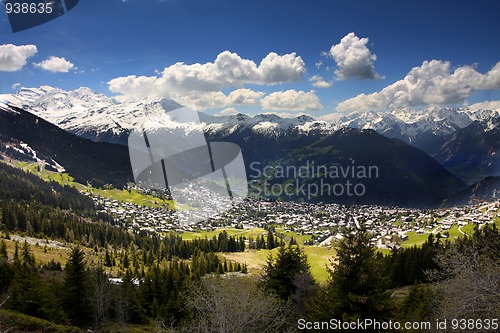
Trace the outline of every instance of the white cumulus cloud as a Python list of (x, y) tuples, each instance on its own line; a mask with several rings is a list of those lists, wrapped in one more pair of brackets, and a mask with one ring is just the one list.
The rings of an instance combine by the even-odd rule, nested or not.
[(328, 82), (324, 80), (321, 76), (317, 75), (315, 75), (311, 77), (310, 80), (311, 81), (313, 86), (320, 88), (327, 88), (332, 86), (332, 82)]
[(500, 100), (496, 100), (492, 101), (485, 101), (473, 104), (469, 106), (470, 109), (475, 111), (480, 110), (493, 110), (500, 111)]
[(272, 93), (262, 99), (261, 102), (264, 110), (276, 110), (299, 111), (303, 111), (307, 110), (309, 111), (318, 110), (322, 108), (319, 98), (315, 94), (314, 89), (308, 92), (302, 91), (298, 91), (291, 89), (286, 91), (281, 91)]
[(332, 113), (321, 116), (317, 119), (320, 120), (330, 123), (336, 123), (342, 117), (346, 115), (342, 113)]
[(263, 97), (264, 96), (264, 92), (260, 92), (254, 91), (250, 89), (238, 89), (233, 91), (229, 94), (228, 99), (229, 104), (236, 105), (258, 105), (259, 103), (259, 99)]
[(112, 92), (120, 94), (129, 99), (148, 97), (165, 97), (174, 98), (199, 96), (204, 93), (217, 92), (225, 88), (235, 87), (240, 88), (246, 84), (269, 85), (288, 82), (295, 82), (301, 80), (306, 70), (304, 62), (301, 57), (293, 53), (282, 55), (270, 53), (257, 65), (254, 61), (241, 58), (238, 54), (225, 51), (218, 55), (214, 62), (189, 64), (179, 62), (167, 67), (156, 76), (135, 76), (119, 77), (108, 81), (109, 88)]
[(330, 56), (334, 59), (337, 65), (337, 68), (335, 72), (338, 80), (345, 80), (353, 78), (360, 79), (375, 79), (379, 77), (375, 70), (373, 62), (377, 59), (376, 55), (371, 53), (367, 46), (366, 46), (369, 40), (368, 38), (359, 38), (352, 32), (341, 39), (340, 43), (332, 46), (328, 54)]
[(338, 104), (337, 110), (342, 111), (359, 110), (359, 111), (395, 109), (422, 106), (442, 106), (464, 102), (475, 90), (500, 89), (500, 61), (486, 74), (479, 73), (473, 66), (463, 66), (453, 69), (449, 61), (432, 60), (423, 62), (421, 66), (413, 68), (404, 78), (388, 86), (381, 91), (370, 94), (362, 94)]
[(62, 57), (60, 57), (52, 56), (47, 59), (39, 63), (34, 63), (35, 67), (38, 67), (43, 69), (44, 70), (50, 71), (56, 73), (66, 73), (70, 70), (77, 68), (69, 61)]
[(10, 72), (14, 72), (19, 70), (23, 68), (26, 64), (29, 57), (31, 57), (37, 53), (37, 47), (34, 45), (24, 45), (18, 46), (11, 44), (0, 45), (0, 71)]
[(311, 115), (303, 112), (296, 113), (284, 112), (265, 112), (262, 114), (269, 114), (276, 115), (282, 118), (289, 118), (291, 119), (296, 118), (301, 116), (305, 116), (312, 117)]
[(242, 105), (251, 106), (260, 104), (260, 98), (264, 97), (264, 92), (259, 92), (244, 88), (245, 89), (238, 89), (231, 92), (227, 95), (220, 91), (204, 93), (193, 96), (194, 95), (179, 96), (176, 100), (180, 103), (200, 111), (210, 108), (224, 107), (232, 105)]
[(15, 83), (11, 85), (11, 89), (14, 90), (16, 90), (20, 88), (21, 87), (22, 87), (21, 83)]
[(222, 110), (215, 114), (217, 116), (227, 116), (231, 115), (238, 114), (238, 112), (236, 108), (230, 107), (232, 108), (227, 108), (223, 110)]

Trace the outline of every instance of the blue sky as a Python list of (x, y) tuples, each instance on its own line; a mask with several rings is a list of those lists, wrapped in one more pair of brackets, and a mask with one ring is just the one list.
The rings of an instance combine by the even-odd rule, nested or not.
[(271, 112), (291, 116), (305, 113), (318, 117), (356, 110), (387, 109), (466, 105), (487, 101), (500, 101), (500, 65), (495, 67), (500, 60), (500, 19), (500, 2), (495, 0), (453, 1), (293, 1), (157, 0), (80, 0), (79, 5), (63, 16), (50, 22), (22, 32), (12, 33), (5, 12), (0, 12), (0, 93), (13, 93), (12, 86), (36, 87), (48, 85), (68, 90), (84, 86), (125, 100), (146, 97), (169, 97), (204, 112), (229, 114), (237, 110), (249, 113)]

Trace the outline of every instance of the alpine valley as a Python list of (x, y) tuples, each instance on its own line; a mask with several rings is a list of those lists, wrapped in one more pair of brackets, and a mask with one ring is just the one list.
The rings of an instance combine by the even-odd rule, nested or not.
[[(253, 188), (294, 183), (296, 187), (329, 186), (362, 184), (364, 195), (351, 195), (347, 190), (306, 196), (298, 190), (292, 193), (270, 193), (265, 196), (275, 199), (352, 204), (369, 204), (429, 207), (453, 202), (463, 204), (478, 196), (486, 200), (495, 198), (499, 190), (495, 176), (500, 176), (500, 112), (496, 110), (473, 110), (466, 108), (406, 110), (379, 112), (356, 112), (340, 116), (334, 123), (308, 117), (282, 118), (273, 114), (260, 114), (252, 117), (242, 114), (218, 117), (199, 112), (200, 123), (194, 126), (203, 131), (208, 141), (223, 141), (236, 143), (241, 147), (249, 179)], [(42, 163), (55, 170), (64, 169), (81, 182), (93, 182), (97, 184), (111, 184), (120, 187), (133, 180), (126, 144), (132, 129), (143, 128), (152, 120), (163, 119), (158, 125), (164, 128), (175, 128), (166, 113), (182, 106), (171, 99), (147, 99), (124, 103), (85, 88), (70, 91), (44, 86), (39, 88), (21, 88), (17, 94), (0, 95), (0, 153), (6, 158), (26, 159)], [(276, 171), (290, 167), (312, 169), (323, 165), (324, 170), (359, 168), (376, 168), (377, 173), (370, 175), (348, 172), (336, 177), (323, 174), (297, 179), (291, 175), (284, 176)]]

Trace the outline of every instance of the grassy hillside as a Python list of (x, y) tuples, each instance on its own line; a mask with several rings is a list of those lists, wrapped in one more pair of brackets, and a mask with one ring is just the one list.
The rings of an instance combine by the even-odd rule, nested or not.
[(20, 332), (43, 333), (81, 333), (85, 332), (84, 330), (73, 326), (69, 326), (57, 325), (45, 320), (37, 318), (11, 311), (5, 310), (0, 310), (0, 332)]
[(81, 191), (96, 194), (109, 199), (132, 203), (138, 205), (158, 207), (163, 207), (167, 205), (173, 209), (173, 202), (170, 200), (164, 200), (148, 195), (144, 194), (132, 189), (130, 190), (124, 190), (112, 188), (104, 189), (93, 188), (90, 184), (86, 185), (76, 182), (72, 176), (67, 173), (59, 173), (47, 170), (43, 167), (41, 167), (36, 163), (30, 163), (22, 162), (17, 164), (17, 166), (26, 171), (37, 175), (47, 181), (54, 181), (62, 185), (73, 187)]

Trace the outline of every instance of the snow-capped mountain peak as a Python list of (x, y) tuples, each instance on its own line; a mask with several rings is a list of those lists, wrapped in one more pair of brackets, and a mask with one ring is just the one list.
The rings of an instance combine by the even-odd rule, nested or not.
[(459, 129), (467, 127), (475, 120), (482, 120), (492, 117), (499, 117), (500, 115), (498, 111), (491, 110), (473, 111), (467, 108), (433, 108), (417, 110), (404, 109), (393, 111), (381, 111), (355, 112), (340, 118), (338, 125), (364, 129), (373, 129), (386, 136), (400, 139), (406, 142), (413, 143), (418, 140), (427, 135), (440, 136), (451, 134)]
[(39, 88), (21, 88), (18, 93), (10, 95), (1, 95), (0, 100), (4, 100), (8, 104), (22, 108), (72, 133), (98, 141), (116, 141), (112, 138), (127, 134), (134, 128), (139, 128), (147, 123), (154, 123), (149, 120), (162, 118), (164, 113), (181, 107), (177, 102), (165, 98), (143, 99), (121, 104), (115, 99), (94, 91), (89, 88), (82, 87), (72, 91), (66, 91), (48, 86), (43, 86)]
[[(213, 117), (200, 112), (200, 117), (204, 125), (203, 130), (210, 134), (214, 134), (219, 133), (223, 135), (229, 135), (237, 131), (251, 130), (253, 132), (276, 137), (282, 135), (287, 132), (295, 129), (301, 132), (306, 132), (319, 127), (329, 130), (335, 126), (322, 121), (317, 121), (313, 118), (308, 116), (301, 116), (294, 118), (283, 118), (274, 114), (259, 114), (252, 117), (240, 113), (233, 115), (221, 117)], [(303, 126), (307, 124), (309, 126)]]
[[(500, 117), (500, 110), (471, 110), (467, 108), (431, 108), (418, 110), (404, 109), (393, 111), (379, 111), (355, 112), (339, 117), (337, 122), (329, 123), (304, 115), (293, 118), (283, 118), (275, 114), (261, 114), (253, 116), (245, 115), (241, 113), (227, 116), (212, 116), (205, 113), (199, 113), (201, 130), (211, 134), (229, 135), (235, 132), (248, 130), (265, 135), (279, 136), (290, 131), (297, 131), (301, 133), (318, 132), (326, 134), (344, 127), (350, 127), (362, 129), (372, 129), (387, 137), (396, 138), (418, 146), (422, 142), (428, 143), (429, 138), (445, 136), (468, 126), (476, 120), (481, 121), (491, 118)], [(71, 91), (66, 91), (48, 86), (37, 88), (21, 88), (18, 93), (9, 95), (0, 95), (0, 101), (22, 108), (70, 132), (93, 140), (125, 143), (127, 134), (135, 128), (141, 128), (145, 126), (175, 127), (164, 114), (182, 106), (176, 102), (165, 98), (143, 99), (122, 103), (113, 98), (84, 87)], [(158, 122), (150, 121), (162, 119)]]

